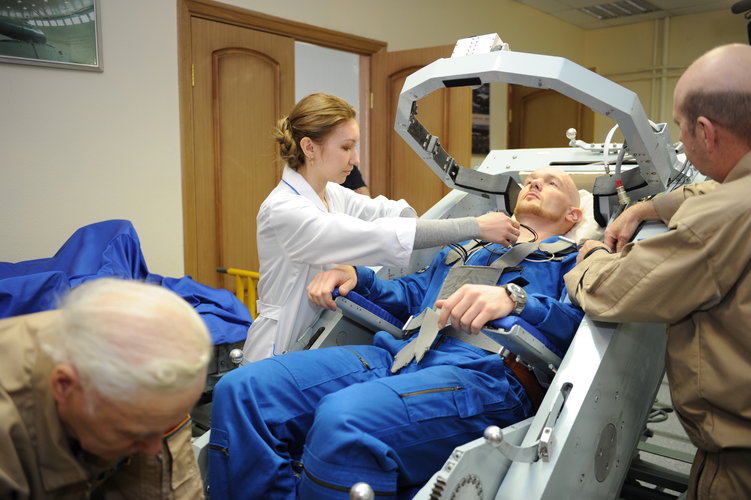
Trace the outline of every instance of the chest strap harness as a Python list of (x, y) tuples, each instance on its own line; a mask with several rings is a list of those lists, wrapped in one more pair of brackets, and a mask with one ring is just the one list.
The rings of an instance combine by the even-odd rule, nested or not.
[[(460, 250), (455, 249), (448, 253), (445, 263), (452, 266), (438, 295), (438, 300), (447, 298), (465, 284), (497, 285), (503, 272), (517, 266), (534, 252), (541, 252), (548, 255), (548, 260), (557, 260), (577, 249), (574, 242), (560, 238), (554, 243), (525, 242), (515, 245), (488, 266), (455, 265), (467, 257), (472, 250), (478, 246), (477, 241), (466, 245)], [(440, 328), (438, 324), (439, 311), (434, 308), (427, 308), (418, 315), (409, 318), (402, 329), (407, 336), (419, 329), (418, 337), (406, 345), (397, 353), (391, 368), (391, 373), (396, 373), (414, 359), (418, 364), (433, 344), (438, 334), (446, 335), (493, 353), (502, 353), (505, 348), (484, 334), (473, 335), (457, 330), (450, 325)], [(537, 379), (527, 370), (522, 370), (520, 363), (514, 361), (515, 356), (504, 356), (504, 362), (511, 369), (533, 399), (538, 399), (540, 390), (539, 384), (533, 384), (531, 379)]]

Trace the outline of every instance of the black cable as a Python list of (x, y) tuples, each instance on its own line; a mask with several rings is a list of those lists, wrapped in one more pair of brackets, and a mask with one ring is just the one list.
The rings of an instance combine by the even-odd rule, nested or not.
[[(523, 223), (519, 223), (521, 227), (523, 227), (529, 231), (533, 236), (531, 242), (535, 242), (539, 237), (535, 230), (529, 226)], [(491, 264), (491, 260), (494, 255), (502, 255), (493, 248), (489, 250), (488, 260), (486, 265), (488, 266)], [(550, 259), (545, 259), (548, 260)]]
[(538, 235), (534, 229), (527, 225), (522, 223), (519, 223), (521, 227), (525, 228), (526, 229), (530, 232), (532, 233), (533, 237), (532, 242), (537, 241), (538, 237)]
[(462, 260), (462, 263), (465, 263), (468, 258), (468, 254), (466, 250), (463, 246), (456, 243), (450, 243), (448, 246), (459, 253), (459, 259)]

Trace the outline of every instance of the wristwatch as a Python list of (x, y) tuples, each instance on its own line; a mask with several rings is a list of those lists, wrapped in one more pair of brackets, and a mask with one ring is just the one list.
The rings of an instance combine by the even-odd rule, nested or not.
[(511, 299), (515, 304), (512, 314), (516, 315), (520, 315), (526, 305), (527, 297), (526, 291), (520, 286), (514, 283), (508, 283), (502, 286), (506, 291)]

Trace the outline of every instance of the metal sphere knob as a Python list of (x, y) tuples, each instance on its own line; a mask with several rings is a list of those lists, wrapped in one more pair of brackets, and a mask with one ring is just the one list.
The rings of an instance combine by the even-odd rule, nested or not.
[(233, 364), (238, 365), (242, 362), (243, 358), (243, 351), (240, 349), (233, 349), (229, 352), (229, 356), (228, 354), (230, 360)]
[(568, 128), (565, 134), (566, 136), (569, 140), (573, 140), (576, 139), (577, 133), (576, 129), (574, 128)]
[(503, 433), (501, 428), (493, 425), (486, 428), (484, 432), (484, 437), (488, 443), (492, 446), (497, 447), (503, 442)]
[(375, 496), (374, 491), (367, 483), (363, 482), (358, 482), (353, 485), (350, 490), (349, 496), (350, 500), (373, 500)]

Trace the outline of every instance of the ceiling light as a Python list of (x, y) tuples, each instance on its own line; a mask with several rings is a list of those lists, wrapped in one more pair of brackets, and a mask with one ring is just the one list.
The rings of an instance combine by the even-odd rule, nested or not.
[(658, 11), (659, 9), (645, 0), (622, 0), (619, 1), (604, 3), (581, 8), (579, 10), (600, 20), (617, 18)]

